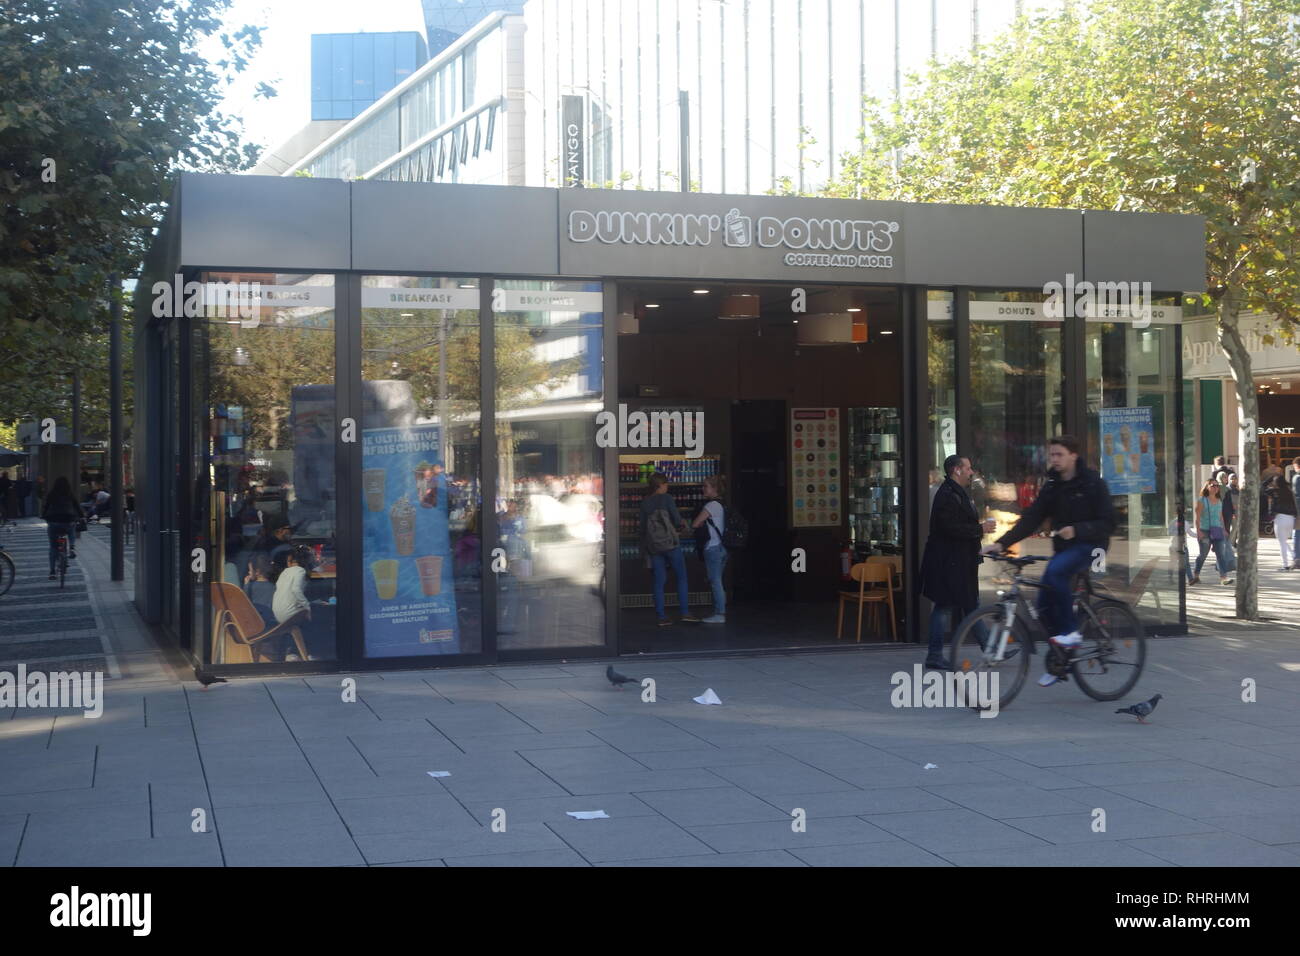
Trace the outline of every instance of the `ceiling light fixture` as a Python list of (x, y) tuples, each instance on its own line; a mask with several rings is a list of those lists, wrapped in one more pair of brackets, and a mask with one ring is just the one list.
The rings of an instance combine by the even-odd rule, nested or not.
[(707, 289), (696, 289), (692, 292), (698, 295), (707, 294), (711, 291)]
[(646, 303), (644, 308), (651, 309), (656, 309), (660, 307), (659, 304), (653, 303)]

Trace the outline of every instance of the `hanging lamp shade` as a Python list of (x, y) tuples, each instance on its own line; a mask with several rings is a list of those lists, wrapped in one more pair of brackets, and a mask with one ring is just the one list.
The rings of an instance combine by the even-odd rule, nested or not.
[(627, 335), (638, 334), (639, 330), (639, 320), (632, 312), (620, 312), (617, 317), (617, 335)]
[(755, 319), (760, 316), (760, 297), (755, 294), (729, 294), (723, 298), (718, 317), (720, 319), (732, 320)]
[(867, 320), (865, 312), (846, 313), (835, 313), (812, 314), (801, 316), (796, 333), (796, 341), (798, 345), (822, 345), (859, 344), (867, 341)]

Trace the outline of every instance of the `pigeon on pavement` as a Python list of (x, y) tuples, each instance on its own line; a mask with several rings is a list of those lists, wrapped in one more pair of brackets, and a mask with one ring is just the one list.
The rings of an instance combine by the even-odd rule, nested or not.
[(195, 673), (196, 680), (203, 685), (203, 691), (208, 690), (209, 686), (214, 683), (219, 683), (228, 682), (226, 678), (217, 677), (208, 672), (201, 671), (196, 668)]
[(1117, 709), (1114, 713), (1121, 714), (1129, 714), (1135, 716), (1140, 723), (1146, 723), (1145, 717), (1149, 716), (1153, 712), (1162, 696), (1161, 694), (1156, 694), (1150, 700), (1138, 703), (1126, 708)]
[(639, 679), (628, 677), (618, 673), (613, 669), (612, 665), (608, 665), (606, 672), (606, 677), (614, 686), (621, 690), (621, 685), (627, 683), (640, 683)]

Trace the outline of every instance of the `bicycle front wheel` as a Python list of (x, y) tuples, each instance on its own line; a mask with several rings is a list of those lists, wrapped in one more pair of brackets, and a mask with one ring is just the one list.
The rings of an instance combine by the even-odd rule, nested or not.
[(1110, 701), (1118, 699), (1129, 693), (1139, 680), (1145, 663), (1146, 650), (1144, 629), (1132, 609), (1125, 603), (1115, 600), (1100, 600), (1091, 604), (1092, 617), (1083, 609), (1082, 643), (1074, 651), (1070, 669), (1081, 690), (1095, 700)]
[(13, 584), (16, 574), (16, 570), (11, 558), (3, 552), (0, 552), (0, 596), (8, 591)]
[(997, 694), (1000, 709), (1005, 708), (1023, 687), (1029, 668), (1030, 648), (1022, 622), (1016, 621), (1007, 635), (1002, 661), (992, 660), (1003, 634), (1007, 632), (1006, 609), (1000, 605), (991, 605), (974, 611), (961, 622), (953, 638), (952, 661), (955, 672), (959, 674), (975, 674), (977, 682), (988, 680), (990, 684), (989, 691)]

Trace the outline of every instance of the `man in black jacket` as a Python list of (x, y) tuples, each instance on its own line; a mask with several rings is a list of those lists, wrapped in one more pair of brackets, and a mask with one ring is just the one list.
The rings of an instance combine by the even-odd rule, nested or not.
[(992, 519), (982, 523), (967, 489), (971, 484), (973, 469), (968, 458), (952, 454), (944, 462), (946, 478), (935, 494), (930, 513), (930, 527), (921, 567), (921, 593), (935, 605), (930, 616), (929, 645), (925, 667), (951, 670), (951, 664), (944, 658), (943, 649), (949, 630), (978, 605), (977, 570), (982, 560), (979, 554), (979, 543), (984, 533), (992, 530)]
[[(1040, 607), (1046, 624), (1056, 631), (1051, 643), (1067, 651), (1079, 645), (1082, 638), (1073, 609), (1072, 578), (1092, 562), (1094, 549), (1107, 550), (1115, 524), (1111, 494), (1100, 474), (1086, 467), (1080, 459), (1080, 443), (1071, 436), (1059, 436), (1050, 440), (1048, 447), (1049, 476), (1035, 500), (1012, 529), (996, 542), (982, 549), (982, 554), (1001, 551), (1038, 531), (1044, 520), (1050, 518), (1055, 536), (1053, 542), (1054, 554), (1041, 578)], [(1039, 683), (1048, 687), (1060, 678), (1045, 673)]]

